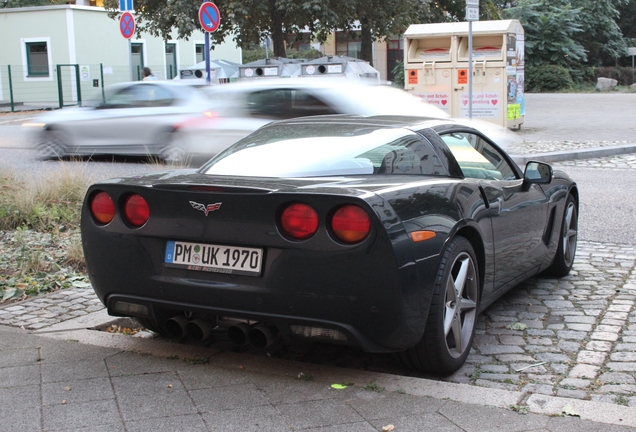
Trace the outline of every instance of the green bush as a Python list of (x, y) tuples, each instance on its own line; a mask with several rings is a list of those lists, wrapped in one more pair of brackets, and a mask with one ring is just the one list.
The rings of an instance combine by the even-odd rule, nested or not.
[(404, 88), (405, 83), (404, 62), (402, 61), (397, 61), (395, 66), (393, 70), (392, 71), (394, 75), (393, 81), (393, 85), (400, 88)]
[(613, 79), (617, 79), (618, 85), (629, 86), (634, 82), (633, 77), (634, 72), (631, 67), (609, 66), (604, 67), (595, 67), (590, 77), (590, 82), (596, 84), (597, 79), (601, 77)]
[(574, 85), (572, 77), (568, 69), (564, 67), (553, 65), (540, 65), (538, 66), (530, 66), (526, 68), (525, 75), (525, 90), (529, 92), (557, 92), (570, 90)]

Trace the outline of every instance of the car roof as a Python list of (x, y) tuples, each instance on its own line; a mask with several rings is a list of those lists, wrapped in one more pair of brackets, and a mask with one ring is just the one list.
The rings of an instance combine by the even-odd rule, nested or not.
[(326, 115), (306, 117), (300, 117), (272, 122), (264, 127), (274, 127), (281, 124), (287, 125), (296, 124), (302, 125), (329, 124), (351, 124), (353, 128), (354, 126), (367, 127), (372, 126), (381, 127), (399, 127), (414, 130), (448, 128), (456, 127), (471, 130), (473, 129), (459, 122), (449, 119), (440, 119), (435, 117), (427, 118), (420, 116), (386, 115), (365, 116), (346, 114), (336, 114), (334, 115)]
[(380, 82), (376, 79), (355, 79), (339, 77), (306, 77), (304, 78), (258, 78), (234, 82), (227, 84), (211, 86), (207, 87), (212, 91), (237, 91), (264, 88), (281, 87), (308, 87), (324, 89), (356, 87), (364, 87), (382, 85), (387, 85), (387, 82)]

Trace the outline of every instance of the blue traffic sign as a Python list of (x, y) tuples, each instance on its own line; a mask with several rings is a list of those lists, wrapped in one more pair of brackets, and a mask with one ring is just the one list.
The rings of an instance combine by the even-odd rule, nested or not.
[(120, 31), (123, 37), (129, 40), (134, 35), (135, 29), (135, 23), (133, 15), (129, 12), (124, 12), (120, 18)]
[(220, 24), (220, 15), (219, 10), (215, 4), (211, 2), (204, 2), (201, 6), (199, 10), (199, 19), (201, 24), (203, 28), (206, 32), (213, 32), (217, 30)]
[(133, 5), (133, 0), (119, 0), (119, 9), (122, 11), (130, 11), (134, 10)]

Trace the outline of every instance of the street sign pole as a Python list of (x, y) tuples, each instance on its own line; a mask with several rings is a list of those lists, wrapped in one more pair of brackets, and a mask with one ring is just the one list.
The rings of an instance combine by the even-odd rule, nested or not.
[(132, 44), (131, 40), (134, 34), (135, 26), (134, 18), (130, 11), (134, 10), (133, 0), (120, 0), (120, 11), (124, 12), (120, 18), (120, 31), (123, 37), (127, 39), (129, 67), (129, 77), (130, 81), (134, 80), (133, 64), (132, 57)]
[(634, 58), (636, 55), (636, 47), (629, 47), (628, 49), (628, 53), (632, 58), (632, 84), (635, 83), (634, 76)]
[(132, 53), (132, 45), (131, 38), (129, 38), (128, 41), (128, 51), (129, 69), (129, 73), (130, 81), (134, 80), (133, 66)]
[(469, 85), (468, 94), (468, 115), (469, 119), (472, 119), (473, 85), (473, 49), (472, 26), (473, 21), (479, 21), (479, 0), (466, 0), (466, 19), (469, 23), (468, 46), (468, 60), (469, 64), (468, 79), (468, 87)]
[(472, 21), (469, 21), (469, 33), (468, 46), (469, 54), (468, 58), (469, 64), (469, 71), (468, 75), (469, 91), (468, 89), (469, 95), (469, 119), (472, 119), (473, 85), (473, 62), (472, 58), (473, 54), (472, 26)]
[(205, 43), (206, 83), (211, 83), (210, 57), (210, 44), (209, 33), (217, 30), (220, 24), (220, 14), (216, 5), (209, 0), (204, 0), (199, 10), (199, 21), (205, 32)]
[[(210, 84), (211, 80), (210, 53), (210, 34), (206, 30), (205, 35), (205, 52), (206, 74), (206, 84)], [(206, 0), (204, 1), (208, 1), (210, 0)]]

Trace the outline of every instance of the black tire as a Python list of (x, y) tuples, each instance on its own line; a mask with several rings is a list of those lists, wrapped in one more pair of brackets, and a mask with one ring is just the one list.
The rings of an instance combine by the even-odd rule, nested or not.
[(578, 237), (578, 212), (576, 200), (572, 195), (569, 195), (565, 206), (557, 248), (552, 264), (546, 269), (545, 274), (554, 277), (562, 277), (568, 275), (572, 268), (575, 257)]
[[(452, 374), (462, 366), (469, 354), (474, 336), (478, 313), (480, 290), (480, 282), (476, 257), (470, 242), (463, 237), (457, 236), (445, 247), (439, 267), (424, 335), (417, 345), (400, 354), (400, 358), (406, 366), (423, 371), (443, 375)], [(455, 301), (458, 294), (461, 299), (459, 303)]]
[(64, 136), (61, 132), (53, 130), (53, 131), (46, 131), (44, 140), (37, 145), (37, 149), (40, 156), (44, 159), (59, 159), (68, 156), (69, 154), (66, 140)]
[(164, 163), (179, 166), (187, 166), (189, 162), (190, 157), (184, 146), (183, 135), (177, 131), (171, 131), (169, 132), (163, 132), (158, 140), (161, 144), (158, 156)]

